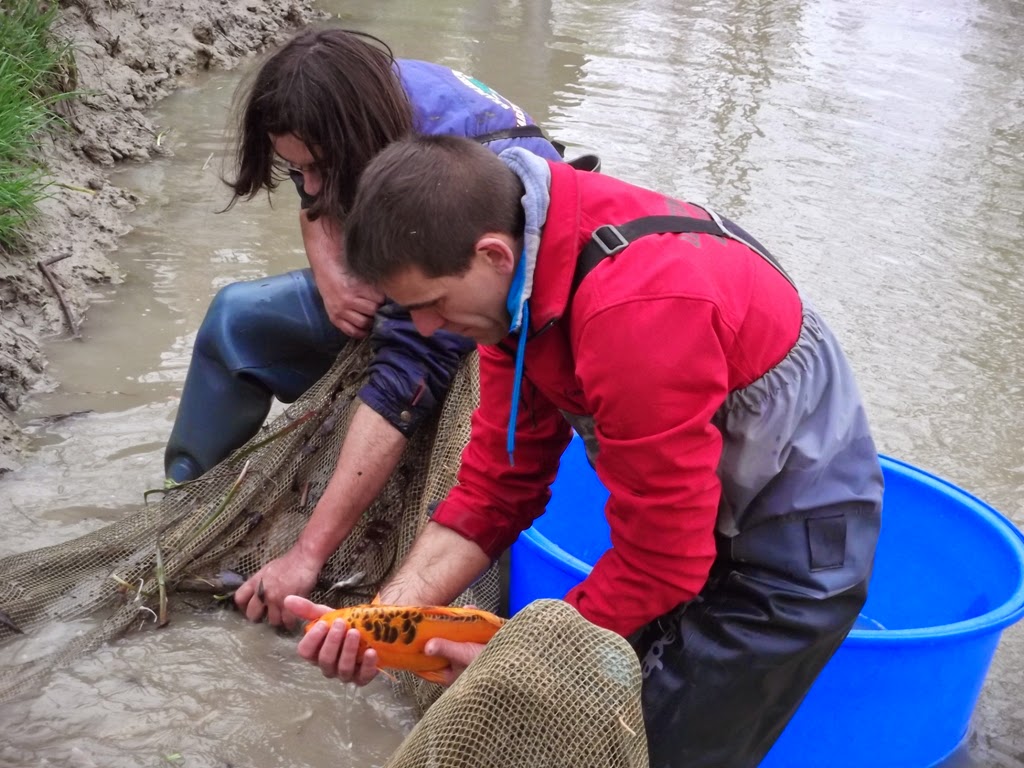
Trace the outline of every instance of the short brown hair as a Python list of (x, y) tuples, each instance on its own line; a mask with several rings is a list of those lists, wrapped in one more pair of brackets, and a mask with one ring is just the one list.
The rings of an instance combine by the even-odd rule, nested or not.
[(232, 180), (224, 179), (234, 191), (228, 209), (240, 198), (251, 199), (262, 189), (273, 190), (286, 176), (276, 164), (269, 135), (295, 134), (315, 154), (324, 183), (308, 213), (310, 220), (326, 214), (341, 221), (353, 202), (358, 178), (371, 159), (391, 142), (413, 132), (413, 111), (394, 67), (395, 59), (387, 45), (371, 35), (342, 29), (312, 29), (297, 34), (260, 67), (249, 85), (241, 90), (236, 156), (237, 176)]
[(445, 135), (415, 137), (394, 143), (377, 156), (363, 172), (356, 198), (345, 224), (345, 245), (349, 269), (362, 280), (376, 285), (414, 265), (430, 278), (462, 274), (469, 268), (475, 244), (482, 235), (491, 232), (522, 238), (524, 219), (521, 199), (525, 191), (519, 177), (492, 152), (473, 140)]

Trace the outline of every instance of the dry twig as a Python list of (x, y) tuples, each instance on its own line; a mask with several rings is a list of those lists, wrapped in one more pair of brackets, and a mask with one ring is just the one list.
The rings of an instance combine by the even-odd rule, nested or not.
[(81, 338), (78, 324), (65, 298), (61, 288), (49, 266), (72, 255), (73, 254), (69, 252), (62, 255), (53, 257), (45, 261), (37, 261), (37, 265), (44, 276), (50, 284), (57, 298), (67, 320), (72, 332), (72, 338), (77, 339)]

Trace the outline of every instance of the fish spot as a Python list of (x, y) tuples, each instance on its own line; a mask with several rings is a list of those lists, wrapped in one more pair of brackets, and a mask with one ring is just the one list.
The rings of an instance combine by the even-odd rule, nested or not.
[(402, 641), (406, 644), (412, 644), (416, 637), (417, 633), (416, 627), (414, 623), (408, 620), (403, 622), (401, 633)]

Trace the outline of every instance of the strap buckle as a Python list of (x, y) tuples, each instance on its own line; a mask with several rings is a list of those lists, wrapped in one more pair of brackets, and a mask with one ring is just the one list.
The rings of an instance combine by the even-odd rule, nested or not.
[(629, 240), (626, 239), (615, 225), (603, 225), (592, 232), (592, 240), (606, 256), (612, 256), (623, 250), (629, 245)]

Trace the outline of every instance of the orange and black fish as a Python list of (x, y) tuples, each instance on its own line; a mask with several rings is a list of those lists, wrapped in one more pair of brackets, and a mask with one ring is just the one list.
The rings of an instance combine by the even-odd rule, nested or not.
[[(444, 682), (441, 672), (449, 667), (449, 661), (443, 657), (429, 656), (424, 653), (424, 647), (429, 639), (438, 638), (459, 642), (486, 643), (503, 625), (505, 620), (491, 613), (477, 609), (437, 606), (395, 606), (372, 604), (338, 609), (322, 615), (318, 621), (326, 621), (330, 625), (336, 620), (344, 620), (349, 628), (356, 628), (361, 634), (360, 655), (368, 648), (373, 648), (378, 655), (378, 667), (410, 671), (431, 682)], [(316, 622), (310, 622), (305, 629), (307, 633)]]

